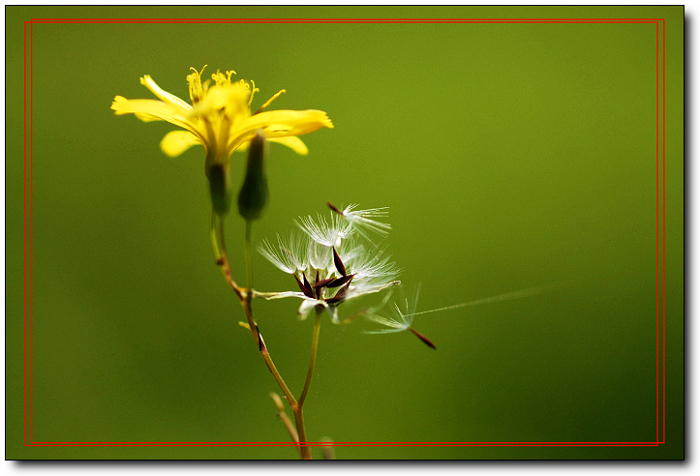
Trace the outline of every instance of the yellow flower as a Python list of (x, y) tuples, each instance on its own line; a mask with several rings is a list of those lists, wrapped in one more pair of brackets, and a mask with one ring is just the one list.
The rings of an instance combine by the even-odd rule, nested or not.
[(259, 91), (253, 81), (247, 82), (243, 80), (231, 81), (235, 71), (212, 74), (213, 86), (209, 80), (202, 82), (202, 71), (191, 68), (193, 72), (187, 76), (191, 104), (161, 89), (148, 74), (139, 80), (159, 99), (127, 99), (121, 96), (116, 96), (111, 106), (117, 115), (133, 113), (144, 122), (163, 120), (185, 129), (167, 133), (160, 145), (163, 152), (172, 157), (176, 157), (194, 145), (200, 144), (204, 146), (206, 153), (205, 169), (208, 175), (214, 164), (228, 170), (230, 157), (234, 151), (246, 148), (259, 129), (268, 141), (280, 143), (303, 155), (308, 153), (307, 147), (297, 136), (309, 133), (324, 127), (333, 128), (333, 124), (325, 112), (318, 110), (286, 110), (264, 111), (270, 103), (286, 90), (281, 90), (252, 114), (250, 108), (255, 92)]

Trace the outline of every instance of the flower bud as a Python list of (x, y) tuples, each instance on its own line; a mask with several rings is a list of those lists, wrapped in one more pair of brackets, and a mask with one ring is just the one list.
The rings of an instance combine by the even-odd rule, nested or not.
[(268, 188), (264, 162), (266, 151), (266, 143), (265, 136), (259, 131), (250, 143), (245, 178), (238, 197), (238, 202), (239, 214), (246, 220), (254, 220), (260, 218), (263, 210), (266, 205), (268, 197)]
[(215, 212), (222, 217), (228, 214), (230, 207), (232, 195), (232, 190), (230, 178), (230, 170), (228, 164), (215, 164), (208, 169), (208, 175), (212, 205)]

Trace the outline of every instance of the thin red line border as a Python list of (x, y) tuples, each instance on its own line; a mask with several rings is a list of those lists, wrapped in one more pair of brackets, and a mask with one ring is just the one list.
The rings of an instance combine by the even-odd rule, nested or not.
[[(109, 447), (132, 446), (136, 447), (265, 446), (299, 446), (292, 442), (41, 442), (33, 440), (33, 194), (33, 25), (50, 23), (67, 24), (101, 23), (130, 24), (200, 23), (205, 24), (245, 23), (250, 24), (428, 24), (519, 24), (526, 23), (549, 24), (622, 24), (637, 23), (656, 24), (656, 168), (657, 174), (656, 197), (657, 202), (656, 217), (656, 277), (657, 285), (656, 336), (656, 441), (644, 442), (331, 442), (307, 442), (308, 446), (320, 447), (327, 446), (446, 446), (531, 447), (657, 447), (666, 443), (666, 218), (665, 210), (666, 186), (665, 162), (666, 156), (666, 38), (665, 19), (636, 18), (632, 19), (616, 18), (575, 18), (571, 19), (501, 18), (464, 19), (414, 18), (374, 19), (330, 18), (296, 19), (278, 18), (218, 19), (195, 18), (151, 19), (146, 18), (116, 19), (87, 18), (83, 19), (57, 18), (42, 18), (24, 21), (24, 106), (23, 111), (24, 129), (23, 210), (24, 222), (23, 246), (24, 346), (23, 375), (24, 405), (24, 447), (89, 447), (100, 446)], [(27, 156), (29, 156), (29, 207), (29, 360), (27, 360)], [(662, 170), (661, 185), (661, 297), (659, 291), (659, 161), (660, 156)], [(662, 360), (661, 377), (663, 393), (659, 393), (659, 346), (661, 341)], [(27, 363), (29, 367), (29, 415), (27, 413)], [(660, 296), (662, 321), (661, 336), (659, 340), (659, 300)], [(659, 29), (661, 25), (661, 73), (659, 69)], [(27, 29), (29, 25), (29, 63), (27, 59)], [(29, 116), (27, 112), (27, 88), (29, 84)], [(29, 441), (27, 442), (27, 422), (29, 416)], [(663, 414), (659, 415), (659, 399)], [(661, 88), (661, 101), (658, 95)]]

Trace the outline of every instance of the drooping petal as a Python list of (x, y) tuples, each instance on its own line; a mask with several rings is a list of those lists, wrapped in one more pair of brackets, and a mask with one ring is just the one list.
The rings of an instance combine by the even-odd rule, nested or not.
[(180, 155), (190, 148), (195, 145), (201, 144), (201, 140), (189, 131), (172, 131), (165, 135), (160, 144), (161, 150), (170, 157), (176, 157)]
[[(295, 136), (290, 136), (288, 137), (280, 137), (276, 138), (268, 139), (269, 142), (274, 142), (288, 147), (298, 154), (301, 155), (308, 155), (308, 148), (301, 139)], [(243, 152), (247, 150), (251, 141), (241, 143), (236, 149), (235, 152)]]
[(241, 143), (236, 149), (234, 152), (245, 152), (249, 148), (250, 142), (251, 141), (248, 141)]
[(300, 138), (295, 136), (289, 136), (287, 137), (283, 137), (273, 138), (269, 139), (269, 142), (275, 142), (287, 146), (295, 152), (300, 155), (308, 155), (308, 148)]
[(144, 75), (140, 80), (141, 84), (145, 86), (155, 95), (160, 99), (166, 103), (180, 107), (184, 109), (192, 109), (192, 106), (188, 103), (174, 95), (165, 91), (159, 87), (151, 77), (150, 75)]

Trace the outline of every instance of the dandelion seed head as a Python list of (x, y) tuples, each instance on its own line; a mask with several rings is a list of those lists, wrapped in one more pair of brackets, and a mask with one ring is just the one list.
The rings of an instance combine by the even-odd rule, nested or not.
[(288, 240), (278, 237), (277, 247), (266, 241), (258, 248), (264, 257), (282, 271), (295, 277), (296, 288), (302, 292), (270, 293), (276, 297), (296, 297), (303, 300), (299, 308), (300, 317), (306, 317), (316, 306), (322, 306), (329, 311), (333, 322), (340, 323), (337, 308), (344, 302), (366, 295), (378, 293), (401, 283), (395, 279), (399, 272), (387, 253), (370, 242), (364, 230), (388, 231), (389, 226), (378, 222), (375, 226), (371, 217), (383, 217), (387, 213), (382, 209), (355, 211), (356, 205), (349, 206), (342, 211), (329, 204), (331, 211), (330, 218), (319, 214), (316, 218), (309, 216), (299, 218), (296, 223), (301, 231), (301, 239), (292, 234)]

